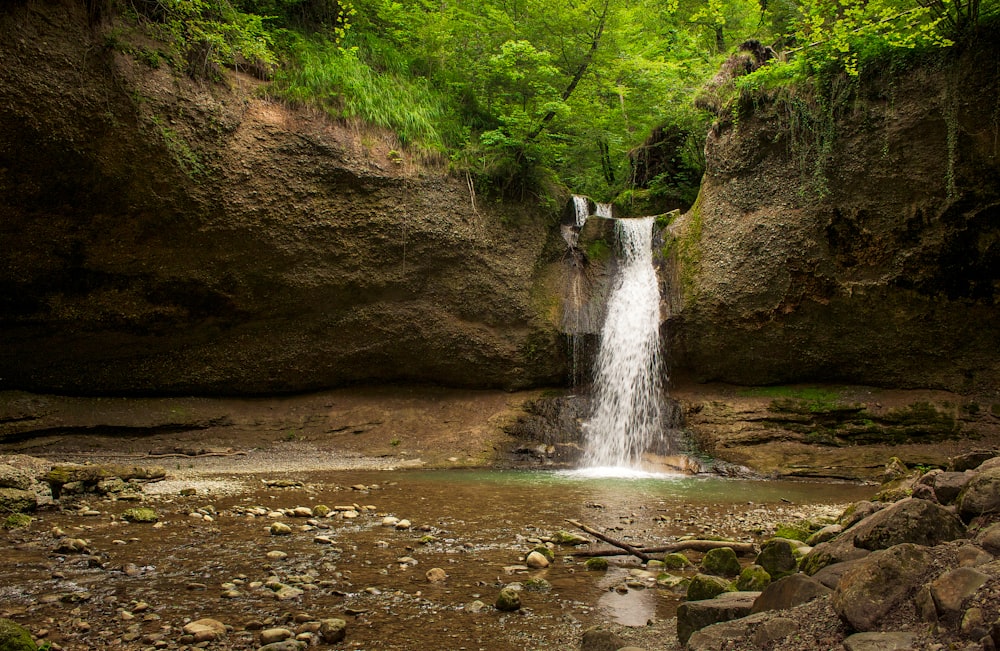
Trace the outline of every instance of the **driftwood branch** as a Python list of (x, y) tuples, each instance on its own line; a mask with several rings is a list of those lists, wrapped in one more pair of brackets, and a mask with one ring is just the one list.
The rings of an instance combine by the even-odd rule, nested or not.
[[(673, 552), (685, 550), (690, 550), (700, 552), (705, 552), (716, 548), (729, 547), (738, 555), (750, 555), (756, 553), (756, 547), (751, 543), (743, 543), (727, 541), (697, 540), (689, 540), (667, 545), (650, 547), (641, 546), (634, 549), (645, 554)], [(624, 553), (619, 549), (600, 549), (596, 550), (584, 550), (571, 552), (570, 556), (583, 557), (615, 556)], [(608, 542), (614, 543), (605, 539)]]
[(651, 557), (643, 551), (626, 543), (614, 539), (590, 527), (575, 520), (567, 519), (568, 523), (597, 538), (614, 546), (627, 553), (637, 557), (645, 562), (651, 561)]

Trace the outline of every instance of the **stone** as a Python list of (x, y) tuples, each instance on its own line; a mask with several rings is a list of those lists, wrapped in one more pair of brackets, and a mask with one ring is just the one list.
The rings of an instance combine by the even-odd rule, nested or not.
[(921, 621), (933, 624), (938, 622), (937, 608), (930, 590), (929, 585), (923, 585), (918, 589), (914, 599), (914, 605), (917, 611), (917, 614)]
[(976, 567), (984, 565), (993, 561), (994, 559), (993, 555), (977, 545), (971, 544), (967, 544), (959, 547), (956, 554), (959, 565), (965, 567)]
[(807, 538), (806, 544), (812, 547), (814, 547), (819, 544), (831, 540), (840, 534), (844, 529), (843, 525), (839, 524), (831, 524), (820, 529)]
[(966, 600), (976, 593), (979, 588), (990, 579), (990, 575), (970, 567), (961, 567), (942, 574), (930, 584), (930, 591), (935, 603), (938, 615), (942, 618), (954, 620), (959, 616), (963, 605)]
[(847, 507), (837, 522), (846, 530), (883, 508), (884, 505), (874, 503), (866, 500), (862, 500)]
[(677, 615), (677, 638), (683, 646), (694, 632), (710, 625), (741, 618), (750, 614), (754, 603), (760, 593), (754, 592), (729, 592), (712, 599), (684, 602), (678, 606)]
[(190, 622), (184, 626), (182, 630), (184, 634), (193, 636), (195, 643), (218, 640), (226, 635), (226, 626), (221, 622), (211, 618), (204, 618)]
[(302, 651), (308, 647), (308, 642), (289, 639), (265, 645), (258, 648), (257, 651)]
[(509, 612), (515, 611), (521, 608), (521, 599), (518, 591), (506, 586), (499, 593), (495, 605), (498, 611)]
[(588, 558), (584, 563), (587, 570), (592, 571), (606, 571), (609, 566), (607, 559), (599, 557)]
[(1000, 512), (1000, 467), (996, 467), (978, 473), (969, 481), (958, 502), (961, 518), (967, 522), (978, 515)]
[(781, 648), (774, 646), (776, 642), (796, 633), (799, 629), (799, 623), (788, 617), (774, 617), (763, 622), (755, 629), (751, 637), (751, 641), (759, 648)]
[(795, 573), (798, 569), (798, 562), (795, 556), (792, 545), (787, 539), (771, 539), (763, 544), (760, 553), (756, 556), (755, 564), (763, 567), (773, 580)]
[(954, 503), (964, 489), (975, 475), (973, 471), (966, 471), (962, 472), (941, 472), (933, 477), (931, 484), (939, 503), (946, 505)]
[(293, 631), (285, 628), (271, 628), (260, 631), (260, 642), (265, 645), (295, 637)]
[(832, 593), (833, 591), (815, 579), (801, 573), (798, 573), (781, 578), (767, 586), (760, 594), (752, 609), (753, 613), (763, 612), (773, 610), (785, 610)]
[(862, 559), (851, 560), (826, 566), (815, 573), (812, 577), (830, 589), (835, 589), (839, 583), (844, 573), (859, 563)]
[(138, 507), (128, 509), (122, 513), (122, 518), (127, 521), (133, 523), (154, 523), (159, 520), (159, 516), (155, 510), (151, 508)]
[(668, 553), (662, 558), (665, 567), (668, 569), (683, 569), (691, 566), (692, 564), (690, 560), (683, 554), (679, 552), (671, 552), (673, 553)]
[(725, 592), (731, 591), (730, 583), (723, 578), (704, 574), (696, 574), (691, 580), (687, 590), (686, 599), (692, 601), (711, 599)]
[(464, 610), (468, 612), (475, 613), (480, 613), (486, 608), (486, 604), (480, 600), (475, 600), (465, 605)]
[(725, 651), (732, 648), (733, 641), (746, 639), (752, 627), (764, 621), (767, 615), (751, 615), (740, 619), (710, 625), (694, 632), (688, 640), (686, 647), (686, 651)]
[(325, 618), (320, 621), (320, 626), (318, 632), (322, 641), (327, 644), (335, 644), (344, 640), (347, 632), (347, 624), (345, 620), (338, 618)]
[(809, 575), (813, 575), (828, 566), (858, 560), (867, 556), (872, 552), (854, 546), (852, 536), (846, 533), (830, 542), (820, 544), (802, 558), (799, 564), (801, 571)]
[(899, 607), (915, 593), (931, 561), (931, 556), (926, 548), (906, 543), (872, 554), (845, 573), (832, 596), (832, 605), (840, 619), (860, 633), (872, 631), (885, 616)]
[(448, 577), (448, 576), (445, 570), (441, 568), (436, 567), (428, 570), (425, 574), (427, 581), (431, 583), (439, 583), (445, 581)]
[(740, 574), (741, 568), (739, 561), (733, 549), (727, 547), (723, 547), (709, 550), (704, 556), (701, 565), (701, 571), (706, 574), (727, 577), (734, 577)]
[(902, 632), (866, 632), (852, 634), (846, 638), (843, 644), (845, 651), (912, 651), (915, 637), (914, 633)]
[(29, 631), (29, 630), (9, 619), (4, 618), (0, 618), (0, 648), (4, 651), (36, 651), (37, 648)]
[(289, 535), (293, 532), (290, 526), (284, 523), (280, 522), (276, 522), (271, 524), (270, 529), (269, 527), (270, 534), (276, 536)]
[(406, 530), (410, 529), (412, 525), (409, 519), (402, 519), (394, 524), (395, 529), (400, 530)]
[(0, 513), (18, 513), (36, 510), (38, 504), (38, 499), (36, 495), (33, 491), (14, 488), (0, 488)]
[(594, 627), (584, 631), (580, 647), (580, 651), (617, 651), (625, 646), (625, 642), (614, 632), (598, 627)]
[(23, 469), (15, 467), (6, 463), (0, 463), (0, 488), (13, 488), (27, 491), (31, 489), (34, 482), (32, 475)]
[(771, 581), (771, 577), (764, 568), (758, 565), (750, 565), (742, 570), (735, 586), (737, 591), (762, 591)]
[(572, 546), (584, 544), (589, 544), (590, 540), (579, 534), (562, 530), (560, 530), (551, 536), (552, 543), (553, 542), (560, 545)]
[(952, 457), (949, 461), (948, 467), (950, 471), (961, 472), (967, 470), (974, 470), (980, 466), (985, 462), (997, 456), (997, 451), (991, 450), (974, 450)]
[(873, 551), (887, 548), (904, 543), (910, 543), (926, 546), (932, 546), (965, 536), (965, 529), (961, 522), (947, 509), (937, 504), (923, 500), (908, 498), (899, 501), (875, 513), (856, 525), (851, 532), (856, 547)]
[(544, 555), (537, 551), (533, 551), (528, 554), (525, 563), (530, 569), (540, 569), (547, 568), (550, 564), (548, 559)]
[(299, 506), (294, 508), (291, 513), (291, 517), (297, 517), (310, 518), (314, 516), (313, 510), (311, 508), (303, 506)]
[(994, 523), (977, 534), (974, 541), (986, 551), (996, 556), (1000, 556), (1000, 523)]

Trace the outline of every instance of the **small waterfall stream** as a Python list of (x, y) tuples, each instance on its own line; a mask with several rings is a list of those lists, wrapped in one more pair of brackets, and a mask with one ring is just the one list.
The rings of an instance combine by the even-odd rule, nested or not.
[(594, 375), (590, 416), (583, 425), (586, 448), (583, 465), (590, 468), (639, 469), (643, 453), (658, 444), (663, 435), (661, 361), (659, 326), (659, 286), (652, 259), (652, 218), (615, 219), (618, 259), (618, 270), (608, 299)]

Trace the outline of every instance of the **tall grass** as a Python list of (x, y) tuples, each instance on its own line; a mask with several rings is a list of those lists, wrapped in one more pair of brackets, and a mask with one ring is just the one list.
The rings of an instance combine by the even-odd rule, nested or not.
[[(409, 75), (398, 60), (381, 70), (366, 61), (366, 51), (362, 47), (336, 46), (316, 37), (293, 36), (284, 45), (292, 64), (277, 74), (273, 90), (278, 97), (296, 103), (321, 107), (333, 117), (339, 119), (356, 119), (394, 131), (402, 143), (431, 151), (442, 152), (461, 143), (457, 117), (448, 97), (434, 88), (426, 78)], [(375, 61), (384, 61), (386, 54), (373, 52)]]

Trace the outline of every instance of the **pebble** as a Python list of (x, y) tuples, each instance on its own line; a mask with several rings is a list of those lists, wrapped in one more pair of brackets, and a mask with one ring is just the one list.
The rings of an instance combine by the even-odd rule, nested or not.
[(526, 562), (527, 568), (536, 569), (543, 569), (548, 567), (550, 563), (544, 555), (537, 551), (533, 551), (527, 555)]
[(278, 550), (271, 550), (266, 553), (266, 558), (273, 560), (281, 560), (285, 559), (289, 556), (286, 552)]
[(392, 516), (387, 516), (382, 519), (381, 525), (387, 527), (392, 527), (396, 526), (396, 524), (400, 522), (399, 518)]
[(436, 567), (429, 570), (424, 574), (427, 580), (432, 583), (437, 583), (445, 581), (448, 577), (447, 573), (441, 568)]
[(291, 513), (292, 517), (302, 517), (309, 518), (313, 517), (313, 510), (308, 507), (301, 506), (293, 509)]
[(261, 631), (260, 640), (262, 644), (269, 644), (282, 641), (294, 637), (294, 633), (292, 631), (285, 628), (271, 628)]
[(288, 535), (292, 533), (291, 527), (286, 524), (279, 522), (274, 522), (270, 527), (270, 531), (271, 535)]
[(411, 522), (407, 519), (403, 519), (394, 524), (397, 530), (408, 530), (411, 526)]

